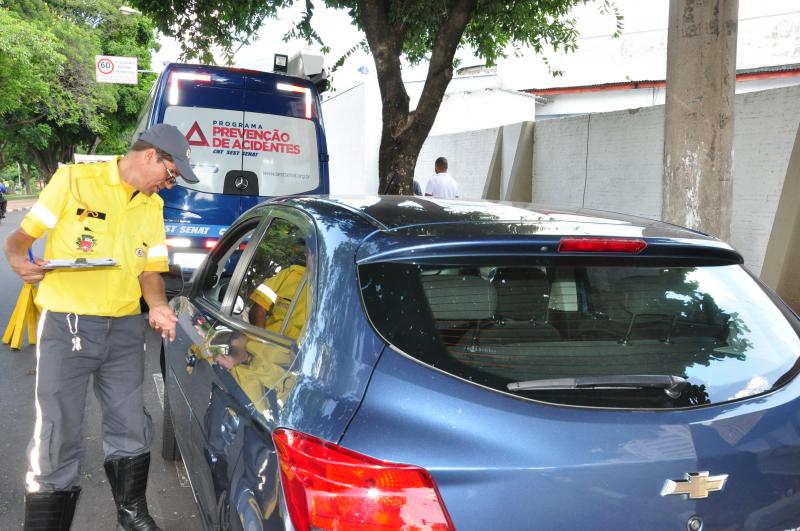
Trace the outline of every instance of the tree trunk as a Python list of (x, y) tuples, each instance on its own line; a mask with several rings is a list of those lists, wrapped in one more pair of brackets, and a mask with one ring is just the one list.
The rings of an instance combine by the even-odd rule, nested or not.
[(70, 163), (74, 154), (74, 146), (50, 146), (42, 150), (32, 147), (29, 150), (45, 183), (49, 183), (51, 177), (57, 171), (59, 162), (66, 163)]
[[(421, 147), (421, 142), (417, 142), (416, 139), (407, 138), (409, 134), (394, 137), (384, 128), (379, 150), (379, 172), (380, 176), (379, 189), (379, 194), (394, 195), (413, 195), (413, 178), (416, 164)], [(420, 137), (424, 140), (427, 135), (423, 133)]]
[(95, 155), (98, 147), (102, 141), (102, 139), (100, 136), (96, 136), (88, 153), (91, 155)]
[(371, 0), (362, 0), (360, 7), (364, 30), (375, 62), (382, 102), (382, 132), (379, 153), (379, 194), (412, 194), (414, 169), (421, 148), (434, 122), (446, 89), (452, 76), (452, 65), (454, 56), (462, 35), (476, 7), (476, 0), (460, 0), (449, 6), (447, 17), (439, 29), (435, 38), (425, 84), (416, 109), (409, 113), (409, 98), (402, 80), (400, 58), (406, 31), (404, 23), (390, 24), (389, 9), (403, 10), (402, 1), (396, 4)]
[(32, 195), (31, 181), (31, 177), (30, 166), (27, 164), (21, 164), (20, 168), (24, 183), (25, 187), (26, 195)]

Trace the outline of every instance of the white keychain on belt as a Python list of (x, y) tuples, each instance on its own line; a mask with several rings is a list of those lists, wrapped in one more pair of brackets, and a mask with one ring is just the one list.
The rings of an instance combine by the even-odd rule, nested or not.
[[(78, 315), (70, 313), (66, 317), (70, 333), (72, 334), (72, 351), (82, 351), (81, 338), (77, 335), (78, 331)], [(74, 326), (71, 319), (71, 318), (74, 315)]]

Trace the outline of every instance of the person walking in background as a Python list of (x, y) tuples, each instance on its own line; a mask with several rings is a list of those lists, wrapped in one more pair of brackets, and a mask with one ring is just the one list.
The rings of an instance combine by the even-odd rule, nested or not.
[(0, 219), (5, 217), (7, 206), (7, 200), (4, 195), (8, 193), (8, 189), (3, 181), (0, 181)]
[(427, 183), (424, 195), (438, 198), (451, 199), (460, 197), (457, 183), (453, 177), (447, 171), (448, 167), (448, 163), (447, 159), (443, 157), (438, 157), (435, 162), (435, 174)]
[[(146, 493), (153, 422), (144, 407), (144, 324), (139, 301), (142, 296), (149, 307), (149, 324), (167, 340), (175, 339), (177, 317), (167, 303), (161, 272), (169, 270), (161, 199), (156, 192), (174, 185), (178, 176), (191, 183), (198, 182), (189, 164), (190, 146), (181, 132), (172, 125), (160, 124), (143, 132), (124, 157), (101, 163), (64, 166), (57, 171), (19, 227), (4, 243), (8, 265), (27, 283), (41, 282), (35, 303), (42, 308), (36, 343), (35, 426), (28, 452), (29, 461), (25, 497), (25, 530), (67, 531), (70, 527), (80, 490), (77, 486), (83, 445), (82, 427), (88, 382), (92, 375), (94, 391), (101, 405), (103, 424), (104, 467), (117, 509), (118, 530), (159, 531), (148, 511)], [(112, 267), (49, 270), (48, 259), (85, 259), (110, 257), (118, 264)], [(46, 232), (45, 260), (34, 258), (29, 249)]]

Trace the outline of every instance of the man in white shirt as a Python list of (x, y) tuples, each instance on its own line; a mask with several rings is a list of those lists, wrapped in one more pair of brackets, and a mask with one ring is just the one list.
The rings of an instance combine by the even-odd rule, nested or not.
[(425, 193), (426, 196), (432, 196), (438, 198), (451, 199), (459, 197), (458, 185), (453, 177), (447, 172), (448, 166), (447, 158), (440, 157), (435, 160), (435, 170), (436, 174), (430, 178), (426, 186)]

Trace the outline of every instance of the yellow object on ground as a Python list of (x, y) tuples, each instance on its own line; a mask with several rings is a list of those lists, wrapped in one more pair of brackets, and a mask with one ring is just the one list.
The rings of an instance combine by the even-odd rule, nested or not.
[(22, 343), (23, 331), (26, 326), (28, 331), (28, 343), (33, 346), (36, 342), (36, 332), (40, 311), (34, 302), (36, 294), (36, 287), (32, 284), (24, 284), (9, 322), (2, 338), (2, 342), (9, 345), (13, 349), (20, 349)]

